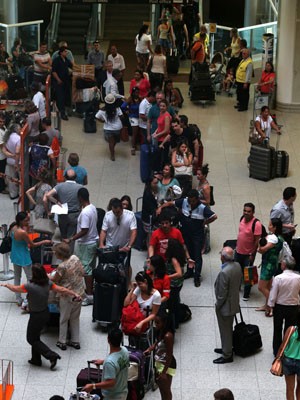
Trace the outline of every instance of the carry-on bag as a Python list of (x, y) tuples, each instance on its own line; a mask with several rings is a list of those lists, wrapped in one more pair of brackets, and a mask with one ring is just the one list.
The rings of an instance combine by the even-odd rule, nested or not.
[[(93, 361), (87, 361), (88, 367), (81, 370), (77, 376), (77, 378), (76, 383), (78, 388), (82, 388), (83, 387), (87, 384), (100, 382), (101, 381), (102, 373), (102, 369), (100, 369), (100, 365), (94, 368), (91, 367), (91, 364), (94, 364)], [(97, 389), (93, 391), (90, 393), (101, 395), (101, 389)]]
[(262, 341), (258, 325), (247, 324), (244, 322), (241, 310), (240, 308), (240, 317), (241, 321), (239, 324), (235, 314), (235, 320), (236, 324), (234, 328), (233, 335), (233, 349), (236, 355), (244, 357), (254, 354), (258, 350), (262, 347)]
[(288, 173), (289, 165), (289, 155), (286, 151), (280, 150), (279, 151), (279, 146), (280, 138), (281, 134), (277, 134), (276, 149), (276, 177), (287, 177)]
[(93, 315), (93, 320), (103, 324), (107, 325), (120, 319), (121, 311), (126, 292), (125, 285), (117, 284), (100, 283), (96, 283), (94, 290)]
[(94, 112), (85, 112), (83, 122), (84, 120), (84, 132), (87, 133), (96, 133), (97, 131), (97, 127), (96, 123), (95, 114)]
[(268, 146), (252, 145), (250, 149), (250, 154), (248, 159), (249, 167), (249, 176), (255, 179), (266, 181), (273, 179), (276, 175), (276, 152), (274, 147)]
[(139, 251), (146, 250), (147, 248), (146, 242), (147, 236), (146, 232), (145, 232), (142, 220), (142, 213), (139, 209), (138, 203), (144, 198), (140, 197), (136, 199), (136, 210), (135, 214), (137, 225), (137, 236), (133, 246), (133, 248)]
[(179, 56), (177, 49), (170, 49), (170, 52), (166, 55), (166, 59), (167, 69), (168, 74), (177, 74), (179, 70), (179, 63), (180, 65)]

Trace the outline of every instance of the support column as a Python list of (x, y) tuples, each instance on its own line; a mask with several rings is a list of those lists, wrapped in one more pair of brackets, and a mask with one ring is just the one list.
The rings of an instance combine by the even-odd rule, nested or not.
[(18, 1), (16, 0), (2, 0), (3, 4), (3, 21), (1, 21), (2, 23), (9, 24), (13, 24), (18, 22)]
[(244, 15), (244, 25), (245, 27), (255, 25), (257, 24), (256, 15), (257, 17), (257, 0), (245, 0)]
[(282, 0), (280, 4), (279, 14), (277, 62), (277, 100), (276, 104), (279, 111), (292, 112), (300, 112), (300, 55), (298, 49), (299, 49), (300, 35), (300, 0)]

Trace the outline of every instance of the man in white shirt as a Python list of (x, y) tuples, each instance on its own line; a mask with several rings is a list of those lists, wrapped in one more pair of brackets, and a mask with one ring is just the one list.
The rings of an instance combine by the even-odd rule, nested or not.
[(267, 308), (270, 312), (273, 307), (273, 352), (275, 357), (282, 342), (283, 334), (282, 329), (284, 320), (284, 333), (289, 326), (297, 325), (298, 317), (298, 310), (300, 290), (300, 274), (293, 271), (296, 264), (294, 258), (290, 256), (286, 256), (281, 263), (282, 274), (277, 275), (273, 280), (272, 286), (268, 300)]
[(125, 67), (126, 69), (124, 58), (122, 55), (117, 52), (117, 49), (115, 45), (111, 45), (111, 54), (109, 54), (107, 60), (112, 62), (113, 64), (113, 69), (119, 69), (121, 72), (122, 76), (121, 78), (118, 82), (119, 93), (123, 95), (124, 95), (124, 82), (123, 80), (125, 72)]
[[(136, 239), (137, 233), (137, 224), (135, 216), (133, 212), (126, 209), (123, 209), (121, 200), (116, 198), (111, 201), (111, 205), (112, 209), (106, 213), (104, 218), (100, 235), (99, 247), (102, 248), (113, 246), (119, 246), (119, 251), (127, 255), (126, 266), (130, 266), (131, 249)], [(129, 271), (129, 278), (131, 275), (131, 271)]]
[(144, 143), (146, 143), (147, 137), (147, 120), (149, 111), (155, 101), (155, 93), (154, 91), (150, 91), (147, 96), (143, 99), (139, 106), (139, 126), (143, 135), (144, 139)]
[(112, 72), (112, 77), (107, 79), (104, 83), (103, 86), (105, 89), (105, 93), (106, 97), (108, 94), (113, 94), (116, 99), (124, 99), (124, 96), (120, 94), (119, 95), (118, 82), (122, 77), (120, 70), (116, 69), (115, 68)]
[(31, 89), (33, 96), (32, 100), (35, 105), (38, 109), (39, 114), (40, 116), (41, 121), (42, 120), (47, 117), (46, 116), (45, 99), (45, 98), (43, 94), (40, 90), (41, 90), (41, 86), (40, 82), (33, 82), (31, 86)]
[(78, 217), (77, 224), (77, 230), (76, 234), (67, 239), (63, 239), (67, 243), (76, 241), (76, 254), (80, 260), (85, 270), (86, 297), (81, 304), (85, 306), (93, 304), (93, 279), (92, 272), (96, 265), (96, 254), (99, 236), (97, 229), (97, 210), (95, 206), (90, 203), (89, 194), (88, 190), (83, 187), (78, 190), (78, 198), (81, 208), (81, 212)]

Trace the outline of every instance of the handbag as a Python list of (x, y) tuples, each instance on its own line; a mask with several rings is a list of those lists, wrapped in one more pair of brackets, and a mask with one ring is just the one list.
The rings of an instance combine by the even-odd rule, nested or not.
[(272, 364), (272, 366), (270, 370), (271, 373), (276, 376), (282, 376), (283, 374), (282, 359), (284, 352), (285, 349), (287, 345), (288, 344), (292, 334), (295, 332), (295, 328), (296, 327), (292, 326), (288, 328), (289, 330), (288, 334), (286, 338), (282, 344), (280, 350), (279, 354), (276, 356)]
[(55, 232), (56, 226), (53, 220), (44, 218), (37, 218), (34, 223), (33, 230), (38, 233), (48, 234), (49, 235), (53, 236)]
[(255, 266), (247, 266), (245, 267), (244, 268), (244, 284), (247, 285), (254, 285), (258, 283), (258, 276), (257, 267)]
[(128, 126), (127, 128), (127, 126), (123, 126), (121, 129), (120, 133), (120, 137), (121, 141), (126, 142), (130, 141), (129, 140)]
[(192, 175), (193, 167), (191, 166), (182, 166), (178, 167), (175, 167), (175, 175)]
[(11, 252), (12, 244), (12, 239), (9, 234), (9, 229), (6, 234), (2, 240), (2, 242), (0, 246), (0, 254), (6, 254), (10, 252)]
[(255, 126), (251, 127), (249, 133), (249, 137), (248, 141), (253, 145), (261, 144), (262, 142), (262, 138), (259, 132), (257, 131)]

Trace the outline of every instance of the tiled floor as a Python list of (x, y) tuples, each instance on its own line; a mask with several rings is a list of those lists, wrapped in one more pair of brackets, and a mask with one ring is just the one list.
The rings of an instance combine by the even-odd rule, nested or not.
[[(248, 303), (240, 302), (246, 322), (258, 324), (263, 338), (263, 349), (257, 354), (248, 358), (235, 357), (234, 363), (218, 366), (211, 363), (216, 356), (213, 350), (220, 342), (214, 310), (214, 297), (213, 284), (220, 267), (219, 252), (225, 239), (236, 238), (237, 229), (244, 201), (252, 201), (256, 206), (256, 215), (267, 225), (269, 210), (280, 197), (285, 186), (298, 186), (298, 172), (300, 160), (300, 114), (278, 114), (278, 121), (284, 125), (280, 147), (290, 153), (290, 170), (288, 178), (262, 182), (248, 178), (247, 159), (249, 148), (248, 139), (249, 121), (253, 112), (237, 113), (233, 107), (235, 100), (224, 95), (218, 96), (215, 104), (203, 106), (191, 104), (187, 96), (187, 85), (179, 84), (186, 100), (181, 112), (189, 116), (190, 122), (197, 123), (201, 129), (205, 152), (204, 160), (210, 164), (209, 182), (215, 187), (215, 210), (219, 219), (211, 226), (212, 252), (204, 256), (203, 283), (197, 290), (190, 281), (186, 281), (182, 293), (182, 300), (191, 307), (193, 314), (192, 320), (181, 326), (176, 335), (175, 352), (178, 363), (178, 371), (173, 383), (174, 400), (212, 399), (213, 392), (222, 387), (231, 387), (237, 400), (283, 399), (285, 387), (283, 378), (273, 377), (269, 372), (272, 359), (272, 320), (253, 309), (264, 301), (255, 287)], [(11, 359), (14, 363), (15, 391), (13, 398), (27, 400), (35, 399), (46, 400), (53, 394), (59, 394), (67, 398), (76, 385), (76, 375), (88, 359), (105, 356), (108, 349), (106, 337), (91, 321), (91, 307), (83, 307), (81, 317), (81, 351), (70, 349), (61, 353), (62, 357), (55, 372), (51, 372), (46, 362), (43, 368), (29, 367), (30, 348), (26, 341), (25, 333), (28, 316), (21, 314), (14, 301), (14, 294), (0, 287), (0, 358)], [(105, 208), (111, 197), (129, 194), (133, 200), (142, 195), (143, 186), (139, 178), (139, 154), (131, 157), (129, 143), (124, 143), (117, 145), (115, 162), (110, 162), (100, 123), (96, 134), (83, 134), (81, 119), (70, 118), (69, 122), (63, 122), (64, 145), (71, 151), (79, 153), (81, 162), (89, 172), (89, 189), (93, 204)], [(0, 195), (0, 223), (10, 223), (13, 219), (13, 207), (7, 196)], [(141, 269), (146, 255), (134, 250), (132, 264), (135, 272)], [(44, 340), (54, 348), (57, 337), (56, 332), (44, 334)], [(159, 392), (146, 393), (146, 399), (160, 399)], [(296, 223), (300, 214), (300, 201), (295, 202)]]

